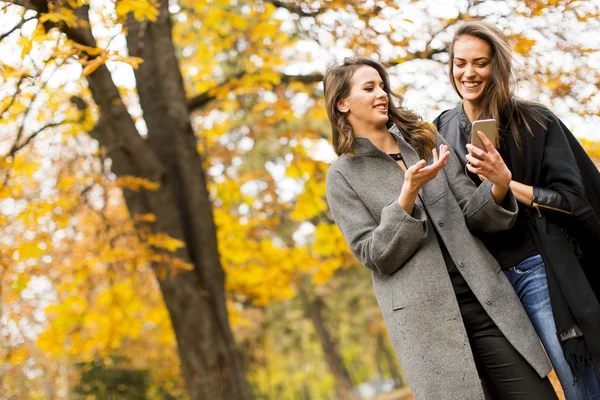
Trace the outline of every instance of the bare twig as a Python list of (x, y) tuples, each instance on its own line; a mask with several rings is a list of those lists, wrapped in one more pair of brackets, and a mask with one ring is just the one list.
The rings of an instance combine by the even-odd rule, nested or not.
[(38, 5), (33, 2), (34, 1), (26, 0), (9, 0), (9, 2), (15, 5), (17, 5), (29, 10), (33, 10), (37, 12), (39, 12), (39, 10)]
[(299, 5), (288, 3), (284, 1), (278, 0), (267, 0), (272, 4), (277, 7), (286, 9), (290, 12), (298, 15), (304, 17), (315, 17), (321, 14), (325, 11), (325, 8), (320, 8), (316, 10), (312, 11), (306, 11)]
[(20, 150), (26, 146), (38, 135), (46, 129), (58, 126), (69, 123), (73, 123), (77, 121), (67, 120), (69, 121), (64, 121), (56, 123), (50, 123), (45, 125), (26, 138), (26, 139), (23, 143), (19, 145), (15, 142), (13, 146), (10, 151), (8, 156), (13, 156)]
[[(33, 104), (37, 98), (37, 97), (46, 87), (49, 81), (63, 63), (59, 63), (55, 68), (49, 75), (47, 79), (42, 84), (38, 91), (34, 93), (29, 105), (23, 117), (21, 126), (20, 126), (16, 137), (12, 147), (7, 156), (13, 156), (20, 150), (24, 147), (36, 136), (44, 130), (48, 128), (60, 125), (66, 123), (72, 123), (77, 121), (63, 121), (59, 123), (51, 123), (43, 127), (27, 138), (24, 143), (18, 145), (23, 135), (27, 118), (28, 118), (30, 112), (34, 109)], [(41, 69), (36, 76), (41, 77)], [(14, 96), (11, 102), (11, 104), (14, 100)], [(48, 62), (52, 60), (51, 58)]]
[(16, 100), (16, 99), (20, 92), (20, 87), (23, 81), (27, 75), (21, 75), (18, 82), (17, 82), (15, 94), (12, 96), (11, 100), (1, 112), (0, 110), (0, 117), (2, 117), (12, 106)]
[(37, 16), (33, 16), (25, 19), (23, 19), (15, 26), (7, 32), (1, 35), (0, 36), (0, 41), (1, 41), (17, 30), (21, 28), (24, 24), (30, 21), (38, 18)]

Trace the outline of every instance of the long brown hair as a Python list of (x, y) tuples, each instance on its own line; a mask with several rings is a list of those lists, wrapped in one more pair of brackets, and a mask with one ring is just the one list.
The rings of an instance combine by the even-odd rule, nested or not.
[[(352, 127), (348, 119), (348, 114), (342, 112), (337, 108), (337, 104), (340, 99), (347, 98), (350, 94), (352, 86), (351, 78), (356, 70), (363, 66), (373, 67), (379, 74), (384, 84), (383, 90), (388, 94), (388, 112), (389, 122), (395, 123), (401, 131), (404, 138), (417, 152), (423, 158), (427, 158), (435, 146), (435, 136), (437, 132), (434, 126), (422, 120), (420, 116), (401, 105), (403, 97), (391, 91), (389, 83), (389, 77), (384, 67), (376, 61), (366, 58), (345, 58), (342, 64), (332, 66), (326, 71), (323, 81), (327, 113), (332, 127), (332, 144), (335, 151), (338, 155), (345, 154), (354, 154), (352, 147), (354, 140), (354, 135)], [(399, 105), (395, 105), (393, 100), (397, 100)]]
[(512, 50), (506, 36), (499, 28), (483, 21), (469, 21), (461, 26), (454, 35), (449, 53), (449, 75), (451, 83), (458, 95), (463, 99), (456, 85), (453, 74), (454, 46), (456, 41), (463, 36), (471, 36), (482, 40), (489, 44), (492, 54), (490, 83), (484, 94), (481, 110), (478, 120), (492, 118), (498, 121), (500, 128), (511, 132), (519, 149), (522, 149), (523, 139), (519, 131), (519, 125), (524, 124), (528, 132), (534, 135), (528, 120), (532, 120), (546, 129), (547, 118), (542, 114), (547, 108), (540, 104), (518, 98), (513, 94), (517, 82), (513, 65)]

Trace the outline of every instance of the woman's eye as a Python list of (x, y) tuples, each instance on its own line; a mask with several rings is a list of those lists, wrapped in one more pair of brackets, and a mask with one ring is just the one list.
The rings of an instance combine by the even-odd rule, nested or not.
[(482, 63), (475, 65), (479, 68), (483, 68), (487, 66), (487, 64), (485, 63)]
[(368, 87), (363, 89), (366, 91), (371, 91), (374, 89), (370, 87)]
[(455, 64), (455, 67), (460, 68), (462, 68), (466, 65), (464, 64)]

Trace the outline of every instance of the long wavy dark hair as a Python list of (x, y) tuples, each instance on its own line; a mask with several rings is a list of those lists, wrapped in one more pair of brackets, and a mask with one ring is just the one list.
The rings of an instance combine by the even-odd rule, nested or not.
[[(356, 70), (364, 66), (372, 67), (378, 72), (384, 84), (384, 89), (388, 97), (388, 122), (395, 123), (401, 131), (404, 138), (417, 152), (423, 158), (427, 158), (435, 146), (435, 137), (437, 132), (434, 126), (422, 120), (420, 116), (401, 105), (403, 97), (391, 91), (389, 83), (389, 77), (383, 65), (373, 60), (366, 58), (345, 58), (342, 64), (330, 67), (326, 72), (323, 81), (327, 113), (332, 127), (332, 144), (335, 151), (338, 155), (347, 154), (353, 155), (354, 132), (348, 118), (348, 113), (343, 113), (337, 108), (337, 104), (340, 99), (346, 98), (350, 95), (352, 84), (351, 79)], [(394, 103), (394, 99), (398, 102), (398, 106)]]
[(489, 44), (492, 54), (490, 83), (484, 94), (480, 115), (476, 119), (487, 119), (492, 118), (498, 121), (500, 129), (511, 133), (515, 140), (518, 148), (522, 150), (523, 140), (519, 128), (523, 124), (531, 135), (533, 134), (529, 121), (533, 121), (546, 129), (548, 120), (543, 113), (548, 109), (541, 104), (521, 99), (514, 95), (514, 90), (517, 82), (513, 63), (512, 50), (505, 34), (498, 27), (482, 21), (470, 21), (461, 26), (454, 35), (449, 53), (449, 75), (451, 83), (458, 95), (462, 97), (456, 85), (453, 74), (454, 46), (457, 40), (464, 36), (471, 36), (482, 40)]

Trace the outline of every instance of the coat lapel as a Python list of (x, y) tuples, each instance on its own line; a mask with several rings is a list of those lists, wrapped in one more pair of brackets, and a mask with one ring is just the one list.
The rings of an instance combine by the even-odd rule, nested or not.
[(396, 139), (403, 159), (406, 166), (409, 167), (417, 163), (420, 159), (419, 155), (416, 152), (404, 139), (398, 127), (394, 124), (389, 130)]

